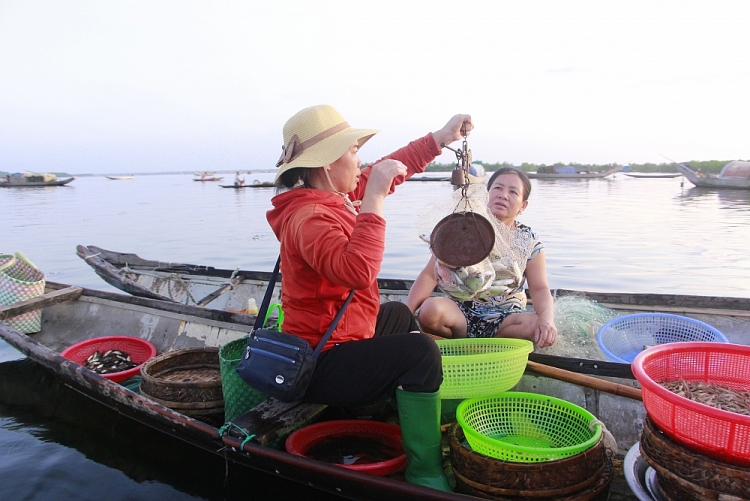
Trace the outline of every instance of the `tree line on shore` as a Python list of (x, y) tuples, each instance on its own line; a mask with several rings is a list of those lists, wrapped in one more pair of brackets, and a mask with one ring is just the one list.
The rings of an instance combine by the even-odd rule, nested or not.
[[(495, 163), (491, 163), (479, 161), (474, 161), (473, 164), (481, 164), (486, 171), (494, 171), (503, 167), (514, 167), (527, 172), (535, 172), (541, 167), (548, 167), (565, 166), (569, 165), (581, 167), (588, 167), (591, 172), (602, 171), (621, 164), (609, 163), (611, 164), (583, 164), (574, 162), (570, 163), (566, 163), (558, 162), (550, 165), (544, 164), (523, 163), (519, 166), (507, 162)], [(633, 172), (676, 172), (674, 163), (668, 162), (663, 163), (648, 163), (638, 164), (634, 163), (628, 164), (629, 170)], [(679, 162), (707, 173), (719, 173), (721, 170), (731, 160), (714, 160), (702, 161), (693, 160), (685, 162)], [(433, 162), (428, 165), (426, 170), (440, 172), (453, 170), (456, 164), (444, 164)]]

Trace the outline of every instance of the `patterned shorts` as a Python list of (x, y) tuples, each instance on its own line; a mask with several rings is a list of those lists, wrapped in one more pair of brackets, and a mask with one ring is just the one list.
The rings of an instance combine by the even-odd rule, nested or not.
[(467, 320), (467, 338), (489, 338), (494, 337), (505, 318), (512, 314), (525, 311), (521, 306), (514, 307), (507, 310), (501, 309), (494, 309), (490, 318), (487, 318), (487, 313), (476, 311), (474, 301), (457, 302), (458, 307), (463, 313)]

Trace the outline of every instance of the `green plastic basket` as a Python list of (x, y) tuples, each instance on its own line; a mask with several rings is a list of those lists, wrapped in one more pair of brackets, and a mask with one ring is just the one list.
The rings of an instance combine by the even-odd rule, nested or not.
[(258, 391), (249, 385), (237, 374), (236, 370), (247, 344), (247, 336), (223, 345), (219, 350), (220, 370), (222, 382), (222, 391), (224, 399), (225, 417), (226, 422), (230, 422), (270, 397)]
[(506, 338), (466, 338), (464, 339), (436, 340), (442, 355), (443, 380), (440, 390), (441, 399), (462, 399), (490, 395), (507, 391), (515, 386), (523, 375), (529, 355), (533, 350), (533, 343), (527, 340)]
[(561, 399), (539, 394), (520, 392), (507, 392), (496, 395), (466, 400), (459, 405), (456, 413), (457, 421), (463, 430), (467, 440), (472, 449), (480, 454), (505, 461), (521, 463), (535, 463), (559, 460), (579, 454), (594, 446), (602, 436), (602, 426), (593, 414), (576, 405)]

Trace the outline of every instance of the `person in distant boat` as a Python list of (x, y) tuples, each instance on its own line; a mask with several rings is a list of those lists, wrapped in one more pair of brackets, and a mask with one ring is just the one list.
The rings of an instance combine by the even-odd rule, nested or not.
[(244, 179), (241, 175), (241, 171), (237, 171), (235, 178), (234, 185), (238, 187), (238, 186), (242, 186), (245, 184), (245, 180)]
[(206, 172), (203, 172), (201, 175), (201, 181), (204, 181), (205, 180), (207, 175)]
[[(474, 338), (497, 337), (529, 339), (539, 348), (550, 346), (556, 341), (557, 333), (554, 318), (554, 301), (551, 295), (546, 275), (546, 263), (543, 244), (529, 227), (517, 222), (516, 218), (527, 207), (531, 184), (525, 172), (511, 167), (503, 167), (494, 172), (487, 183), (489, 216), (497, 219), (496, 224), (506, 224), (508, 235), (503, 231), (504, 239), (511, 243), (508, 248), (498, 249), (498, 243), (490, 256), (496, 256), (493, 266), (497, 284), (486, 297), (464, 301), (450, 297), (430, 297), (438, 282), (436, 276), (436, 256), (432, 256), (412, 286), (406, 303), (417, 316), (420, 327), (426, 332), (448, 338)], [(533, 299), (534, 312), (526, 312), (525, 282)]]
[(383, 199), (408, 177), (424, 171), (427, 165), (442, 152), (440, 145), (453, 143), (473, 128), (470, 115), (454, 115), (444, 127), (417, 140), (361, 170), (360, 148), (379, 131), (353, 128), (332, 106), (320, 105), (301, 110), (287, 121), (283, 129), (284, 147), (275, 181), (278, 191), (266, 216), (280, 243), (284, 330), (308, 341), (312, 347), (316, 346), (352, 289), (356, 293), (319, 358), (304, 401), (346, 407), (366, 406), (387, 400), (395, 395), (399, 411), (404, 448), (408, 459), (406, 479), (410, 482), (443, 490), (452, 490), (442, 470), (439, 390), (442, 380), (441, 354), (434, 340), (420, 332), (411, 311), (398, 301), (381, 304), (377, 278), (384, 257), (386, 221), (383, 216)]

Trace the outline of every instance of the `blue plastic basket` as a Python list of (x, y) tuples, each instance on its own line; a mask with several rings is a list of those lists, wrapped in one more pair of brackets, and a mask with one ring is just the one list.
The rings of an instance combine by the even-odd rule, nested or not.
[(631, 363), (640, 352), (653, 346), (674, 342), (691, 342), (698, 341), (727, 343), (728, 340), (724, 334), (710, 325), (694, 319), (678, 315), (659, 313), (642, 313), (618, 317), (604, 324), (597, 333), (597, 343), (609, 361), (625, 363)]

